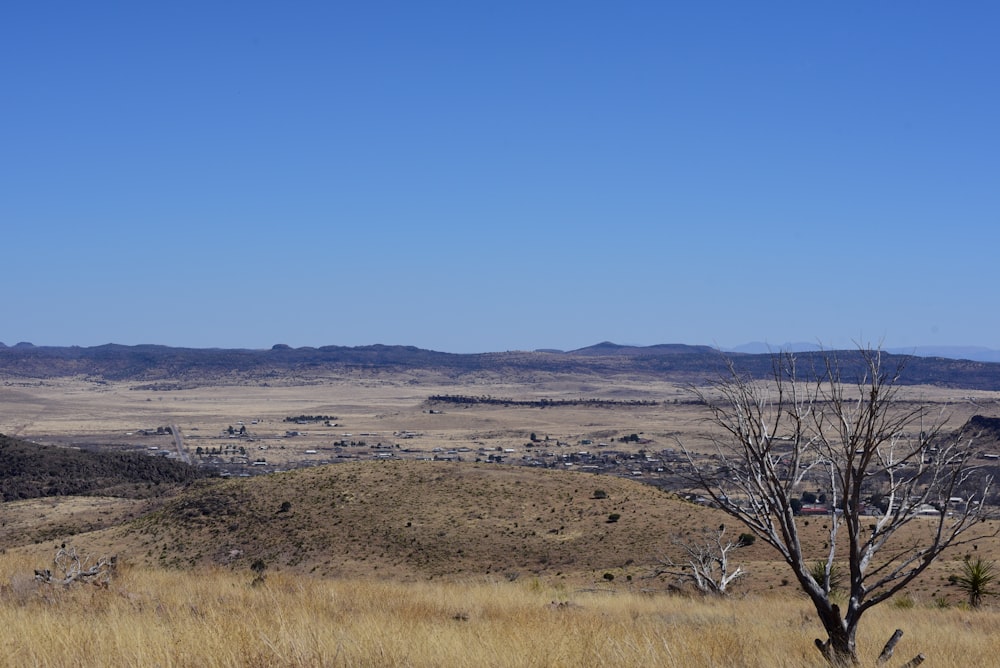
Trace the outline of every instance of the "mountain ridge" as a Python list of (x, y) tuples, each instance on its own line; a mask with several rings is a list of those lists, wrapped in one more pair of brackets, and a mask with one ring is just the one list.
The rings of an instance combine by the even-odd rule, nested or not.
[[(573, 351), (514, 351), (487, 353), (447, 353), (409, 346), (377, 344), (352, 347), (334, 345), (293, 348), (281, 344), (266, 349), (180, 348), (151, 344), (135, 345), (108, 344), (92, 347), (58, 347), (23, 345), (0, 347), (0, 373), (9, 377), (38, 379), (82, 376), (98, 382), (123, 381), (148, 383), (155, 389), (167, 389), (180, 383), (242, 383), (303, 382), (332, 375), (373, 375), (432, 372), (452, 381), (485, 374), (500, 378), (554, 375), (577, 375), (693, 382), (715, 379), (726, 373), (727, 362), (732, 362), (739, 371), (764, 378), (772, 374), (772, 354), (731, 353), (710, 347), (684, 344), (661, 344), (650, 346), (624, 346), (607, 341)], [(931, 384), (945, 387), (990, 390), (1000, 390), (1000, 363), (902, 355), (883, 350), (884, 364), (904, 363), (907, 371), (901, 382), (908, 384)], [(825, 357), (834, 356), (844, 372), (863, 371), (863, 357), (857, 349), (795, 352), (805, 368), (823, 369)]]
[[(938, 357), (956, 360), (964, 360), (984, 362), (1000, 362), (1000, 350), (979, 346), (941, 345), (917, 345), (919, 346), (885, 348), (884, 350), (893, 354), (920, 357)], [(812, 342), (789, 342), (776, 346), (763, 342), (755, 341), (724, 349), (725, 353), (768, 354), (772, 352), (784, 351), (793, 352), (819, 352), (825, 349), (821, 344)]]

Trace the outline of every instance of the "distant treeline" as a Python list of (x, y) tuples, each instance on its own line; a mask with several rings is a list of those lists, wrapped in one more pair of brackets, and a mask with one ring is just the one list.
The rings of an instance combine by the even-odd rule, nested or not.
[(301, 415), (293, 417), (291, 416), (284, 418), (284, 422), (299, 423), (312, 422), (335, 421), (339, 418), (335, 416), (325, 415)]
[(509, 398), (495, 397), (487, 395), (479, 396), (457, 395), (430, 395), (427, 400), (434, 402), (470, 405), (479, 404), (538, 408), (576, 406), (609, 407), (634, 406), (656, 406), (658, 402), (650, 400), (636, 400), (586, 399), (552, 399), (544, 398), (536, 400), (517, 400)]

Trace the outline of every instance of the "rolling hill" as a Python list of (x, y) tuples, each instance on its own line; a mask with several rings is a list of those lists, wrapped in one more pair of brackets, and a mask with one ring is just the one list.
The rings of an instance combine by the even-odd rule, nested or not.
[(623, 479), (491, 465), (399, 461), (370, 463), (360, 462), (305, 469), (259, 478), (198, 484), (117, 533), (117, 544), (135, 546), (147, 560), (164, 565), (216, 564), (247, 568), (258, 559), (276, 568), (290, 568), (327, 576), (393, 576), (402, 578), (465, 575), (551, 573), (625, 567), (633, 563), (648, 563), (669, 544), (670, 527), (680, 527), (707, 511), (650, 487)]
[[(677, 536), (697, 537), (702, 529), (727, 521), (718, 511), (688, 502), (650, 486), (621, 478), (485, 464), (393, 461), (336, 464), (247, 479), (200, 480), (181, 486), (154, 503), (104, 509), (120, 520), (96, 525), (89, 531), (73, 530), (66, 510), (61, 524), (46, 525), (33, 535), (27, 530), (16, 534), (22, 549), (41, 558), (56, 544), (70, 542), (88, 554), (116, 554), (125, 562), (170, 568), (221, 567), (248, 572), (254, 568), (327, 577), (390, 578), (400, 580), (478, 577), (512, 579), (528, 576), (599, 580), (604, 572), (648, 576), (660, 556), (676, 552), (672, 542)], [(13, 523), (56, 512), (49, 499), (7, 503), (8, 519)], [(758, 544), (740, 550), (740, 560), (771, 559), (766, 548)], [(92, 501), (80, 496), (84, 509)]]

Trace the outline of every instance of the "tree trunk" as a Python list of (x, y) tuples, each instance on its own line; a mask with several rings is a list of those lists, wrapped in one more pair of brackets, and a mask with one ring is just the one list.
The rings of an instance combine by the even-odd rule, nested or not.
[(855, 628), (846, 629), (841, 616), (839, 606), (832, 604), (829, 609), (817, 609), (821, 620), (829, 638), (824, 642), (818, 639), (814, 640), (816, 645), (830, 665), (836, 668), (842, 668), (859, 665), (856, 651)]
[(847, 668), (860, 665), (854, 649), (846, 644), (840, 639), (829, 638), (824, 642), (818, 639), (814, 640), (817, 647), (829, 664), (835, 668)]

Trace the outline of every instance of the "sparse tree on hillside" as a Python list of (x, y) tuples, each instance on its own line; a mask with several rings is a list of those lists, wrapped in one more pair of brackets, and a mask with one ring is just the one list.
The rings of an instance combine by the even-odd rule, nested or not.
[[(862, 615), (874, 606), (892, 597), (923, 572), (947, 547), (964, 544), (986, 531), (969, 533), (984, 517), (983, 503), (992, 480), (971, 464), (971, 438), (964, 433), (954, 437), (942, 433), (944, 418), (931, 416), (928, 406), (901, 400), (899, 381), (905, 363), (888, 366), (880, 349), (862, 348), (850, 358), (858, 376), (847, 380), (845, 368), (832, 352), (820, 356), (819, 368), (799, 369), (795, 355), (783, 353), (772, 355), (772, 373), (767, 380), (756, 380), (740, 372), (730, 359), (726, 376), (709, 387), (692, 390), (709, 412), (712, 429), (711, 458), (702, 457), (684, 442), (686, 476), (724, 510), (777, 550), (814, 606), (828, 638), (815, 642), (825, 658), (834, 666), (857, 664), (856, 635)], [(813, 565), (816, 555), (805, 554), (794, 509), (807, 476), (812, 488), (821, 480), (831, 502), (829, 514), (823, 518), (829, 530), (821, 582)], [(835, 554), (845, 566), (846, 610), (833, 601), (831, 584)], [(866, 501), (877, 493), (889, 500), (885, 510), (866, 508)], [(952, 502), (960, 492), (967, 502)], [(941, 512), (926, 516), (932, 506)]]
[(728, 592), (728, 587), (747, 573), (741, 566), (731, 567), (729, 559), (730, 553), (744, 545), (742, 537), (736, 540), (724, 540), (725, 534), (724, 524), (712, 535), (699, 542), (686, 541), (678, 538), (671, 542), (684, 553), (680, 561), (667, 557), (661, 558), (661, 568), (657, 569), (656, 575), (673, 575), (682, 582), (691, 582), (701, 593), (725, 596)]

